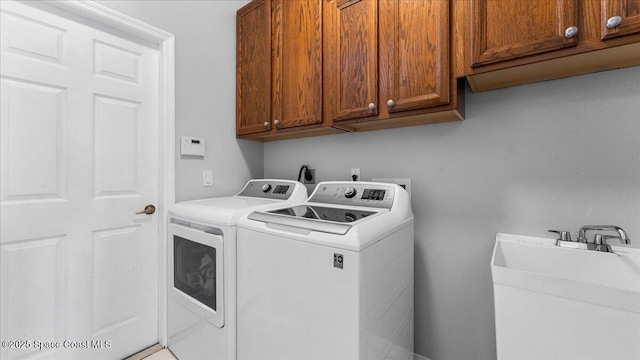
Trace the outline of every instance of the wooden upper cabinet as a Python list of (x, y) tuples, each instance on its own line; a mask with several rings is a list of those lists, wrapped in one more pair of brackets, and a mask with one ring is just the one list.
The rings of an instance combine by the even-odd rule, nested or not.
[(378, 1), (362, 0), (329, 0), (324, 4), (323, 23), (325, 35), (324, 45), (325, 61), (325, 101), (330, 120), (338, 121), (377, 115), (378, 93), (378, 28), (377, 15)]
[(577, 30), (578, 0), (538, 0), (534, 1), (512, 0), (470, 0), (472, 24), (471, 32), (472, 50), (472, 59), (471, 66), (475, 67), (505, 61), (577, 45), (578, 34), (572, 32)]
[(608, 70), (640, 65), (640, 0), (453, 0), (454, 27), (454, 77), (466, 76), (469, 84), (474, 91), (482, 91)]
[(601, 19), (602, 39), (607, 39), (620, 36), (640, 33), (640, 0), (601, 0)]
[(278, 128), (286, 128), (322, 123), (322, 0), (274, 0), (272, 4), (272, 67), (273, 71), (272, 88), (272, 97), (274, 125)]
[(464, 94), (451, 71), (451, 0), (254, 0), (237, 12), (238, 45), (237, 70), (237, 137), (267, 141), (354, 131), (363, 131), (440, 122), (463, 120)]
[(249, 134), (269, 131), (271, 127), (271, 41), (271, 15), (270, 2), (265, 0), (256, 0), (239, 10), (237, 14), (237, 39), (236, 90), (236, 131), (238, 135)]
[(430, 107), (450, 103), (450, 58), (449, 1), (436, 0), (428, 1), (402, 0), (387, 0), (379, 2), (380, 42), (380, 77), (381, 107), (390, 113)]

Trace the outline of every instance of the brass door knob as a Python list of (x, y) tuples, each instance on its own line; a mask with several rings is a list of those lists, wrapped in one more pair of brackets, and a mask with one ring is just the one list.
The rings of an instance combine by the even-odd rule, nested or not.
[(144, 214), (151, 215), (155, 213), (156, 209), (154, 205), (147, 205), (144, 209), (143, 211), (136, 212), (136, 214)]

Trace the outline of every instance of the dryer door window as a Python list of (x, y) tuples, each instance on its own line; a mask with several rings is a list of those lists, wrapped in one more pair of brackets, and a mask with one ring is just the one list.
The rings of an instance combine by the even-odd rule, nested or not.
[(217, 253), (216, 248), (208, 246), (174, 235), (173, 239), (174, 253), (174, 286), (182, 292), (215, 311), (217, 311), (216, 304), (216, 269)]

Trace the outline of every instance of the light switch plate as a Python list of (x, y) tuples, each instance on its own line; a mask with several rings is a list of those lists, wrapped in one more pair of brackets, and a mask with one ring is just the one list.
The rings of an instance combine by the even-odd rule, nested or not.
[(211, 170), (204, 170), (203, 173), (203, 186), (206, 187), (212, 187), (213, 185), (213, 175)]

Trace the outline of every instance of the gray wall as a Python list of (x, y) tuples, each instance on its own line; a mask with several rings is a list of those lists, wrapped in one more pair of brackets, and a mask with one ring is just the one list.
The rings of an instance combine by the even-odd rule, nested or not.
[(616, 224), (627, 230), (635, 247), (640, 246), (640, 67), (631, 68), (481, 93), (467, 92), (466, 121), (460, 122), (275, 142), (264, 144), (264, 168), (266, 177), (296, 178), (299, 165), (308, 164), (317, 169), (318, 180), (348, 180), (352, 166), (360, 168), (363, 181), (375, 177), (412, 178), (412, 203), (415, 216), (415, 351), (434, 360), (495, 359), (494, 316), (490, 260), (496, 232), (551, 237), (546, 229), (567, 229), (575, 233), (582, 224)]
[[(468, 92), (466, 121), (356, 134), (345, 134), (261, 144), (235, 138), (235, 11), (248, 1), (99, 1), (104, 4), (176, 35), (176, 135), (204, 136), (208, 144), (205, 160), (176, 158), (176, 195), (179, 200), (231, 194), (249, 178), (265, 176), (295, 179), (300, 165), (306, 163), (317, 169), (318, 180), (348, 179), (352, 167), (359, 167), (365, 180), (375, 177), (410, 177), (413, 182), (413, 208), (416, 219), (416, 351), (434, 360), (495, 359), (492, 287), (489, 264), (495, 233), (500, 232), (544, 236), (549, 228), (575, 230), (586, 223), (610, 223), (620, 225), (628, 231), (636, 248), (640, 242), (640, 67), (626, 69), (476, 94)], [(214, 169), (214, 188), (202, 188), (201, 177), (204, 169)]]
[[(245, 140), (235, 140), (235, 67), (236, 36), (235, 19), (236, 11), (249, 1), (243, 0), (215, 1), (97, 1), (102, 4), (176, 35), (176, 142), (178, 149), (176, 156), (176, 201), (234, 194), (249, 178), (261, 178), (263, 174), (263, 147), (262, 143)], [(179, 140), (181, 135), (203, 137), (206, 143), (205, 159), (179, 156)], [(205, 188), (202, 184), (202, 170), (213, 170), (214, 186)]]

